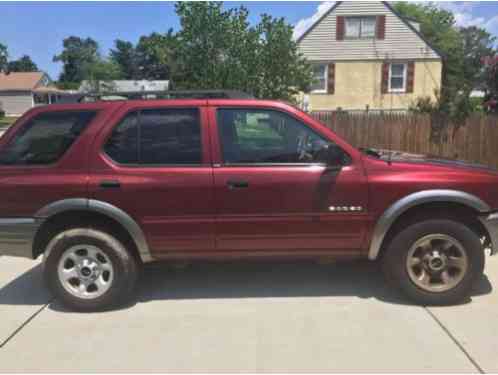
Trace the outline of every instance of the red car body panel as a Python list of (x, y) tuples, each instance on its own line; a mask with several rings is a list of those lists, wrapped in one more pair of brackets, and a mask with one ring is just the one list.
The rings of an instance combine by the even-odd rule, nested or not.
[[(484, 201), (493, 210), (498, 208), (498, 176), (490, 171), (432, 163), (389, 162), (364, 155), (316, 120), (292, 106), (272, 101), (246, 100), (163, 100), (100, 102), (86, 104), (56, 105), (34, 109), (21, 118), (0, 140), (0, 151), (30, 118), (44, 111), (98, 110), (98, 115), (65, 154), (56, 164), (45, 166), (0, 166), (0, 210), (4, 217), (34, 217), (38, 211), (56, 201), (82, 198), (105, 202), (123, 211), (135, 221), (143, 231), (153, 258), (206, 256), (220, 258), (251, 256), (366, 255), (372, 238), (373, 228), (381, 216), (392, 204), (414, 192), (435, 189), (451, 189), (469, 193)], [(351, 163), (337, 170), (321, 165), (223, 165), (216, 115), (217, 109), (227, 107), (248, 108), (266, 108), (287, 113), (338, 145), (350, 156)], [(193, 166), (144, 166), (119, 165), (104, 154), (103, 147), (114, 128), (131, 110), (162, 108), (199, 108), (201, 122), (202, 164)], [(234, 190), (228, 185), (232, 181), (243, 181), (248, 188)], [(119, 182), (119, 189), (102, 188), (102, 181)], [(356, 212), (333, 211), (333, 207), (360, 207)]]

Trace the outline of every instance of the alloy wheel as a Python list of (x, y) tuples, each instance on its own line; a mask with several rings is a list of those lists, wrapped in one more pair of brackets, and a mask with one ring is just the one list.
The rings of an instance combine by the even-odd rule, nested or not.
[(102, 250), (95, 246), (91, 245), (77, 245), (71, 247), (64, 251), (58, 264), (58, 275), (60, 282), (66, 291), (78, 298), (87, 299), (95, 299), (105, 294), (112, 284), (114, 276), (114, 268), (108, 256)]
[(409, 250), (406, 262), (406, 266), (408, 274), (412, 282), (420, 288), (429, 292), (443, 292), (451, 289), (458, 285), (462, 280), (467, 272), (469, 265), (468, 258), (465, 250), (461, 243), (453, 237), (443, 234), (431, 234), (421, 238), (414, 243)]

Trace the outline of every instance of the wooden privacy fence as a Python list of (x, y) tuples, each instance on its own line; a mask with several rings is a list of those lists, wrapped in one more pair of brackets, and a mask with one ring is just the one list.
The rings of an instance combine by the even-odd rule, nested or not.
[(406, 113), (366, 113), (327, 112), (311, 112), (312, 116), (323, 123), (354, 146), (394, 150), (469, 161), (479, 163), (498, 168), (498, 116), (476, 114), (468, 118), (464, 125), (457, 127), (450, 123), (445, 126), (439, 136), (432, 132), (433, 126), (438, 126), (437, 120), (429, 115), (421, 115)]

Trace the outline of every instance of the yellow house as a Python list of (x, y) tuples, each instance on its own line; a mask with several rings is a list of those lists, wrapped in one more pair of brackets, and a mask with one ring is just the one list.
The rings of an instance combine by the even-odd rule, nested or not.
[(345, 2), (337, 2), (303, 33), (297, 40), (299, 50), (313, 65), (315, 78), (310, 92), (302, 94), (299, 99), (304, 108), (311, 111), (324, 110), (406, 110), (417, 97), (428, 97), (435, 98), (441, 87), (442, 57), (423, 37), (416, 22), (401, 17), (388, 2)]

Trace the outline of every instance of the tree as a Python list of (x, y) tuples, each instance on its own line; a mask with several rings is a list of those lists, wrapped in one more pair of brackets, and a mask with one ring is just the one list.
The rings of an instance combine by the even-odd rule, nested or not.
[(298, 51), (297, 46), (292, 37), (293, 31), (292, 26), (288, 25), (283, 18), (275, 19), (268, 15), (264, 14), (257, 28), (261, 36), (260, 43), (259, 52), (257, 56), (257, 60), (261, 65), (260, 78), (258, 82), (258, 86), (254, 88), (253, 92), (257, 97), (275, 99), (281, 99), (292, 101), (294, 96), (301, 90), (307, 90), (312, 80), (311, 66), (301, 55)]
[(20, 59), (11, 61), (8, 64), (8, 68), (7, 68), (9, 72), (33, 72), (38, 71), (38, 68), (36, 64), (31, 60), (30, 56), (26, 55), (23, 55)]
[(485, 94), (484, 106), (487, 111), (490, 112), (498, 113), (498, 53), (490, 56), (483, 58), (482, 63), (484, 66), (484, 77), (486, 96)]
[(460, 33), (463, 41), (463, 77), (465, 80), (465, 84), (471, 89), (484, 88), (485, 82), (485, 70), (482, 62), (486, 57), (494, 55), (494, 46), (496, 38), (483, 29), (473, 26), (460, 29)]
[(85, 77), (85, 67), (99, 60), (98, 47), (98, 43), (94, 40), (90, 38), (83, 39), (75, 36), (71, 36), (63, 40), (63, 50), (61, 54), (54, 56), (53, 62), (63, 62), (63, 70), (59, 78), (60, 83), (64, 86), (78, 86)]
[(173, 71), (174, 83), (181, 88), (212, 89), (235, 89), (247, 91), (261, 98), (292, 100), (295, 93), (299, 90), (307, 89), (312, 80), (311, 68), (297, 51), (297, 46), (292, 37), (292, 27), (282, 19), (274, 19), (267, 15), (263, 15), (260, 23), (253, 27), (249, 25), (247, 9), (243, 7), (224, 10), (220, 2), (177, 2), (175, 8), (180, 19), (181, 29), (177, 36), (175, 59), (177, 66)]
[(464, 80), (464, 59), (463, 61), (464, 50), (463, 41), (458, 29), (455, 26), (455, 19), (453, 13), (447, 10), (438, 7), (432, 3), (424, 3), (426, 4), (417, 3), (399, 2), (394, 4), (395, 10), (403, 16), (407, 18), (413, 19), (420, 23), (420, 30), (422, 34), (443, 56), (443, 71), (441, 101), (447, 106), (451, 100), (462, 87)]
[(174, 54), (176, 43), (176, 37), (171, 29), (167, 33), (163, 34), (157, 33), (153, 33), (147, 36), (142, 36), (139, 41), (136, 47), (136, 57), (137, 65), (139, 70), (138, 75), (139, 79), (156, 80), (166, 80), (171, 78), (171, 73), (173, 68)]
[(115, 42), (115, 48), (110, 50), (110, 60), (114, 62), (118, 66), (121, 73), (121, 77), (124, 79), (133, 80), (138, 79), (139, 77), (140, 70), (138, 65), (137, 52), (133, 44), (130, 42), (118, 39)]
[(6, 46), (0, 43), (0, 72), (4, 71), (7, 69), (8, 57), (8, 51)]
[(114, 85), (110, 81), (114, 80), (119, 79), (121, 74), (120, 67), (114, 62), (109, 60), (103, 59), (98, 59), (98, 60), (87, 64), (83, 67), (83, 71), (85, 79), (87, 80), (89, 85), (88, 90), (92, 92), (109, 91), (114, 91), (115, 89)]

